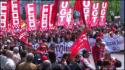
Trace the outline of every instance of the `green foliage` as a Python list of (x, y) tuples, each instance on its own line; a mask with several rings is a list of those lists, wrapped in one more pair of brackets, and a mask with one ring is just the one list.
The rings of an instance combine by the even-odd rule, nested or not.
[(114, 16), (119, 16), (120, 10), (120, 1), (118, 0), (108, 0), (108, 4), (107, 17), (108, 20), (111, 20), (111, 16), (110, 12), (111, 10), (114, 14)]

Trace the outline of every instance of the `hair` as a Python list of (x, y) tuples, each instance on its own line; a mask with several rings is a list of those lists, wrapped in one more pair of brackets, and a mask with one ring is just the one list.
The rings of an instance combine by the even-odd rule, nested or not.
[(82, 52), (82, 56), (86, 58), (86, 54), (89, 52), (87, 50), (83, 50)]
[(48, 56), (51, 62), (52, 63), (56, 62), (56, 56), (55, 52), (51, 51), (49, 51), (48, 54)]
[(64, 53), (62, 58), (66, 59), (67, 56), (68, 58), (70, 54), (68, 53)]
[(18, 47), (14, 47), (13, 50), (14, 53), (19, 53), (19, 48)]
[(22, 50), (21, 54), (20, 52), (21, 57), (26, 57), (27, 52), (25, 51), (27, 50)]
[(26, 56), (27, 63), (28, 62), (32, 62), (32, 61), (34, 57), (35, 56), (31, 53), (28, 53)]
[(6, 56), (10, 58), (12, 58), (13, 54), (13, 52), (9, 50), (6, 51)]

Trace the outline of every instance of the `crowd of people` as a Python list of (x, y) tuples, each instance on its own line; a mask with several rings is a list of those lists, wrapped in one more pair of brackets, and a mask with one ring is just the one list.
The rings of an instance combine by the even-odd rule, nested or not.
[[(115, 36), (120, 35), (124, 36), (124, 29), (123, 25), (119, 24), (112, 24), (108, 23), (107, 26), (99, 28), (97, 28), (87, 29), (87, 35), (89, 43), (91, 48), (91, 52), (88, 52), (85, 48), (81, 51), (83, 52), (78, 53), (75, 58), (70, 59), (70, 52), (69, 50), (70, 48), (83, 30), (84, 28), (84, 26), (77, 26), (72, 30), (68, 30), (60, 27), (58, 30), (52, 30), (40, 32), (41, 31), (27, 32), (28, 42), (32, 44), (31, 45), (27, 45), (23, 42), (18, 39), (18, 36), (16, 37), (9, 33), (0, 36), (0, 69), (3, 70), (95, 70), (95, 68), (98, 69), (105, 70), (109, 69), (110, 70), (115, 70), (116, 68), (121, 66), (121, 65), (120, 61), (115, 58), (111, 57), (110, 53), (107, 48), (105, 44), (104, 42), (103, 44), (103, 37), (108, 36)], [(92, 65), (90, 60), (89, 57), (91, 54), (92, 53), (95, 65), (95, 66)]]

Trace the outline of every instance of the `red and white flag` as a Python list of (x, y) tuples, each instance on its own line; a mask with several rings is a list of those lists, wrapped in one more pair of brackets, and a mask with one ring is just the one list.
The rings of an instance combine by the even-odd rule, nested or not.
[(99, 8), (100, 4), (101, 3), (96, 2), (98, 3), (93, 3), (92, 6), (92, 14), (91, 23), (91, 27), (97, 27), (98, 26), (99, 16), (99, 10), (100, 6)]
[(81, 34), (79, 38), (78, 38), (70, 49), (71, 53), (70, 59), (71, 57), (71, 59), (75, 57), (79, 51), (80, 49), (85, 48), (89, 53), (91, 51), (90, 47), (86, 33), (85, 29)]
[(11, 12), (10, 10), (11, 16), (11, 21), (12, 29), (15, 33), (15, 30), (18, 30), (16, 29), (20, 30), (20, 16), (19, 11), (20, 13), (20, 7), (19, 0), (11, 0), (10, 2)]
[(8, 29), (8, 2), (6, 1), (0, 1), (0, 32), (4, 32), (2, 31), (6, 32)]
[(102, 2), (101, 10), (99, 22), (99, 26), (105, 26), (106, 24), (106, 14), (108, 6), (108, 2), (107, 1), (103, 1), (105, 2)]
[(32, 31), (37, 29), (36, 22), (36, 4), (34, 3), (30, 3), (26, 5), (26, 11), (27, 25), (28, 31)]

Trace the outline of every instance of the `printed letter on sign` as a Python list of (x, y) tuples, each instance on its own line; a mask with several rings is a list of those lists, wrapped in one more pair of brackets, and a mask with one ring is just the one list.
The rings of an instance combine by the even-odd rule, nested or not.
[(62, 1), (60, 5), (60, 10), (58, 18), (58, 26), (64, 26), (66, 22), (67, 9), (69, 4), (69, 1)]
[(91, 20), (90, 21), (91, 17), (91, 1), (89, 0), (85, 1), (87, 0), (83, 0), (83, 9), (85, 20), (88, 27), (90, 23), (89, 23)]
[(8, 25), (7, 20), (8, 22), (7, 16), (8, 12), (7, 14), (7, 4), (8, 4), (5, 0), (4, 2), (0, 2), (0, 30), (3, 31), (7, 31), (8, 29)]
[(11, 21), (12, 25), (12, 26), (15, 32), (15, 29), (20, 29), (20, 24), (19, 11), (19, 0), (11, 0), (11, 15), (12, 13), (11, 17), (12, 23)]
[(37, 29), (36, 24), (36, 17), (35, 19), (36, 13), (36, 5), (33, 3), (29, 3), (31, 4), (27, 4), (26, 8), (27, 18), (28, 27), (28, 31), (36, 30)]
[(108, 2), (102, 2), (102, 6), (100, 15), (99, 26), (105, 26), (106, 22), (106, 11), (107, 13)]
[(99, 9), (99, 3), (93, 3), (92, 10), (92, 14), (91, 23), (91, 27), (99, 26), (98, 25), (98, 23), (99, 19), (98, 21)]
[(40, 28), (41, 32), (43, 30), (48, 30), (48, 25), (49, 27), (48, 23), (49, 25), (49, 17), (50, 5), (42, 5), (41, 8), (41, 15), (39, 16), (41, 16), (40, 20), (41, 18)]

